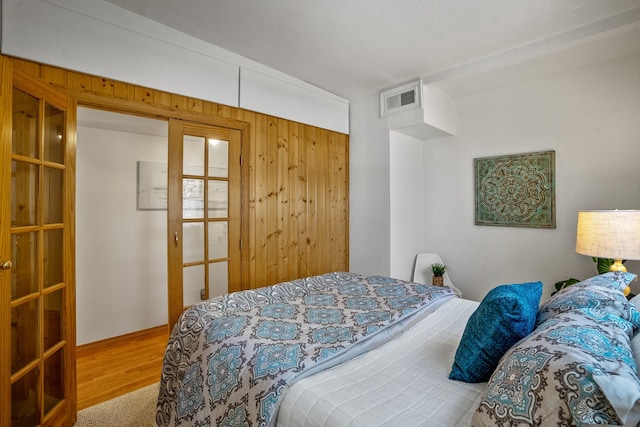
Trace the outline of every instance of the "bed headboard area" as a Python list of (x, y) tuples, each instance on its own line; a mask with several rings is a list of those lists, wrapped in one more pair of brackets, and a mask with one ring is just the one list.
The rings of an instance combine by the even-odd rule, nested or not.
[(533, 331), (510, 348), (500, 360), (489, 380), (481, 402), (473, 417), (473, 426), (520, 425), (569, 425), (584, 426), (597, 424), (635, 426), (640, 422), (640, 383), (637, 364), (632, 349), (632, 341), (640, 339), (633, 334), (640, 328), (640, 314), (634, 305), (625, 298), (622, 291), (636, 276), (628, 273), (606, 273), (573, 285), (558, 293), (540, 307)]

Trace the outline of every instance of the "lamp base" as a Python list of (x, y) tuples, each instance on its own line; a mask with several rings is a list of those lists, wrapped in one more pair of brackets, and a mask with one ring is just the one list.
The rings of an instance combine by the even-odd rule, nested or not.
[(623, 264), (621, 259), (615, 259), (613, 264), (610, 265), (609, 271), (616, 272), (627, 272), (627, 269)]
[[(613, 264), (610, 266), (609, 271), (614, 272), (627, 272), (627, 268), (622, 264), (622, 260), (620, 259), (615, 259)], [(630, 287), (628, 286), (623, 290), (623, 294), (626, 296), (630, 294)]]

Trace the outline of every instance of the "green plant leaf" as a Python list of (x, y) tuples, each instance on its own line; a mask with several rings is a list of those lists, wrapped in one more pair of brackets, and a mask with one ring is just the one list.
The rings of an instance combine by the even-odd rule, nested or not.
[(435, 263), (431, 266), (433, 274), (436, 277), (442, 277), (445, 272), (448, 268), (446, 265), (437, 263)]
[(570, 279), (563, 280), (555, 283), (554, 286), (556, 290), (555, 291), (550, 294), (554, 295), (559, 291), (567, 287), (580, 282), (581, 281), (575, 278), (568, 278)]

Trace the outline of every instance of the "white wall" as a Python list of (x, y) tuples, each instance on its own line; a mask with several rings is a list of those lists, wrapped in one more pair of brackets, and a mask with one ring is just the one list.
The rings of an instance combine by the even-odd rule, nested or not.
[(167, 138), (85, 127), (78, 127), (76, 196), (77, 202), (76, 219), (76, 295), (77, 341), (79, 345), (166, 324), (168, 311), (167, 292), (166, 211), (137, 211), (137, 160), (167, 163)]
[(349, 226), (350, 232), (349, 253), (350, 271), (365, 274), (388, 275), (390, 270), (390, 166), (389, 133), (384, 122), (379, 117), (378, 94), (376, 93), (366, 98), (352, 102), (350, 122), (358, 124), (351, 130), (349, 147), (350, 151), (349, 158)]
[(349, 102), (344, 99), (319, 88), (238, 55), (174, 30), (102, 0), (2, 0), (1, 50), (5, 54), (187, 96), (260, 112), (344, 133), (349, 133)]
[[(403, 137), (381, 128), (375, 97), (352, 101), (351, 133), (351, 270), (366, 274), (386, 274), (402, 278), (411, 277), (414, 252), (431, 251), (439, 253), (450, 267), (449, 275), (466, 297), (478, 300), (498, 284), (542, 280), (545, 286), (543, 298), (548, 297), (555, 282), (570, 277), (585, 278), (597, 273), (590, 258), (575, 253), (575, 230), (578, 211), (584, 209), (640, 209), (640, 119), (640, 57), (633, 56), (622, 60), (564, 71), (524, 81), (511, 81), (508, 85), (456, 99), (456, 136), (423, 141), (423, 190), (418, 189), (411, 172), (421, 151), (410, 137)], [(478, 226), (474, 225), (474, 158), (537, 151), (556, 150), (556, 229)], [(373, 198), (370, 193), (385, 186), (379, 181), (381, 172), (387, 170), (383, 153), (390, 150), (390, 198)], [(373, 243), (369, 235), (354, 230), (372, 230), (381, 235), (387, 226), (390, 231), (389, 251)], [(419, 213), (408, 213), (395, 203), (407, 203), (411, 191), (415, 191), (414, 208), (423, 210)], [(627, 266), (631, 272), (640, 273), (640, 261), (629, 261)], [(640, 294), (640, 283), (636, 283), (631, 290)], [(416, 243), (415, 236), (422, 236), (422, 245)]]
[(425, 198), (425, 171), (423, 162), (425, 145), (423, 140), (392, 131), (390, 135), (390, 266), (389, 276), (411, 281), (416, 252), (427, 252), (424, 247), (424, 235), (429, 226), (424, 215), (425, 207), (429, 202)]
[[(568, 277), (585, 278), (595, 274), (595, 267), (590, 258), (575, 253), (575, 231), (578, 211), (584, 209), (640, 209), (640, 173), (638, 169), (640, 152), (640, 56), (621, 61), (568, 71), (465, 97), (456, 100), (457, 130), (455, 137), (426, 141), (424, 157), (427, 202), (425, 216), (430, 225), (425, 234), (425, 246), (436, 249), (451, 267), (449, 276), (468, 298), (480, 299), (493, 287), (502, 283), (542, 280), (545, 285), (544, 298), (548, 297), (555, 282)], [(549, 229), (479, 226), (474, 225), (474, 191), (473, 158), (535, 151), (556, 150), (556, 201), (557, 229)], [(627, 266), (631, 272), (640, 273), (640, 262), (629, 262)], [(635, 284), (635, 292), (640, 291), (640, 285)]]

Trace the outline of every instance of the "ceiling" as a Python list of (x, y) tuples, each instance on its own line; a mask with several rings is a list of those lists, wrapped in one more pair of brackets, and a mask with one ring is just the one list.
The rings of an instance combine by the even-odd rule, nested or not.
[[(490, 69), (516, 66), (524, 61), (568, 48), (582, 48), (578, 61), (614, 56), (617, 52), (640, 51), (640, 0), (340, 0), (107, 0), (112, 3), (153, 20), (349, 99), (367, 95), (417, 78), (441, 84), (480, 75)], [(595, 57), (586, 53), (583, 42), (596, 39), (602, 45)], [(573, 57), (564, 53), (561, 60), (568, 66)]]

